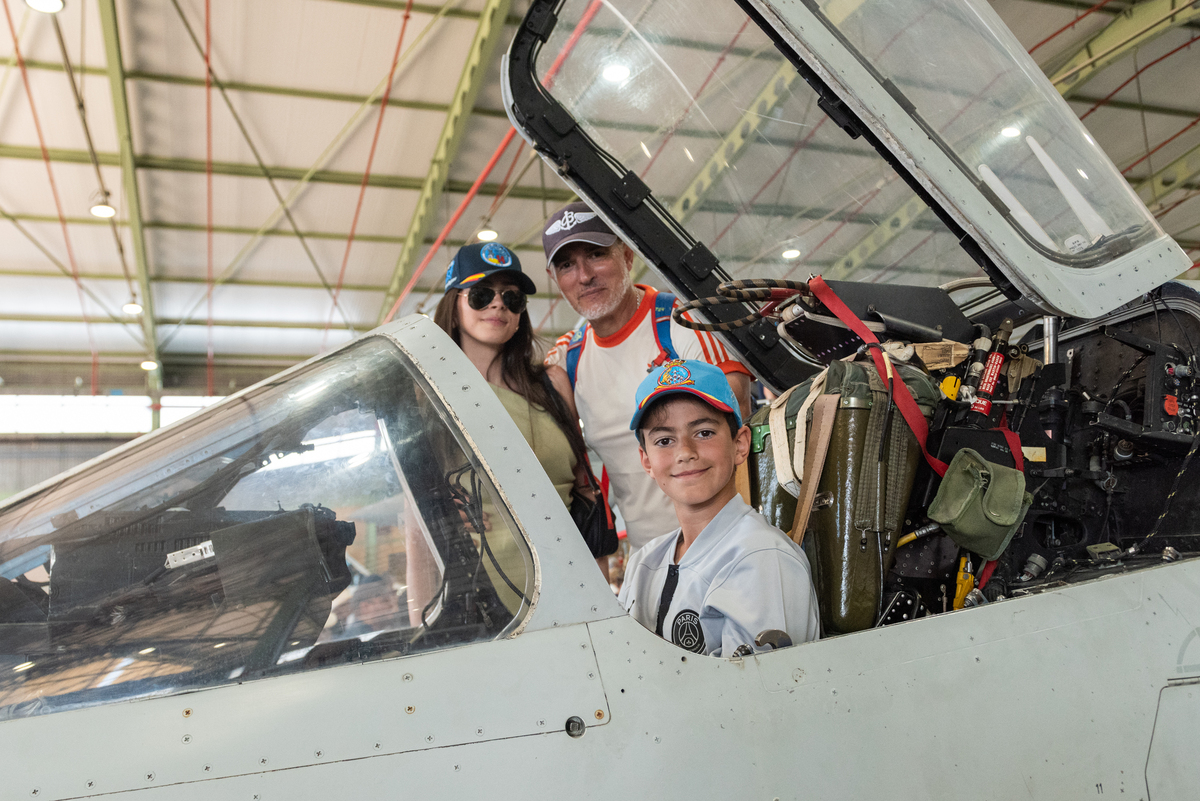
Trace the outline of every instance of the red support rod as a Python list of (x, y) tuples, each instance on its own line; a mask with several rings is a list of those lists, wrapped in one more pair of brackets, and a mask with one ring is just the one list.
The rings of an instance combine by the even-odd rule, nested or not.
[(83, 288), (76, 259), (68, 232), (65, 216), (53, 173), (43, 132), (28, 77), (27, 67), (19, 43), (8, 0), (2, 0), (7, 21), (12, 39), (15, 55), (27, 96), (39, 142), (39, 146), (50, 184), (73, 278), (75, 282), (92, 358), (91, 381), (91, 394), (98, 395), (98, 350), (84, 303)]
[(321, 349), (323, 350), (333, 318), (337, 308), (337, 302), (342, 289), (351, 249), (355, 236), (371, 171), (392, 86), (408, 24), (410, 19), (413, 0), (408, 0), (405, 8), (403, 20), (381, 103), (381, 107), (369, 152), (366, 168), (364, 172), (355, 210), (341, 266), (332, 299), (332, 307), (323, 333)]
[[(384, 323), (390, 322), (395, 316), (404, 300), (411, 292), (417, 281), (470, 203), (512, 140), (516, 131), (511, 127), (475, 181), (458, 207), (410, 278), (391, 308), (383, 319)], [(552, 86), (554, 77), (567, 57), (581, 37), (585, 29), (602, 6), (602, 0), (592, 0), (543, 80), (543, 84), (548, 87)]]

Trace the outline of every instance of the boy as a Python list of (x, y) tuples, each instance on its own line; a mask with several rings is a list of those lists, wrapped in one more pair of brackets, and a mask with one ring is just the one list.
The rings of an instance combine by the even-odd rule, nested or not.
[(817, 602), (808, 561), (802, 550), (743, 501), (735, 488), (734, 471), (748, 457), (751, 430), (743, 424), (733, 392), (720, 369), (704, 362), (677, 360), (656, 369), (639, 385), (631, 428), (637, 435), (642, 466), (674, 504), (681, 527), (648, 543), (631, 558), (619, 598), (624, 607), (641, 624), (689, 652), (730, 657), (741, 644), (756, 650), (753, 639), (763, 630), (784, 630), (795, 644), (818, 638)]

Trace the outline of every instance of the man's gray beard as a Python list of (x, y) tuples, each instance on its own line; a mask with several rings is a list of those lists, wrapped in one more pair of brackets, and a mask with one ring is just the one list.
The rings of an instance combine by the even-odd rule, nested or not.
[(616, 310), (626, 296), (633, 290), (634, 284), (631, 270), (626, 270), (623, 275), (621, 291), (601, 306), (581, 309), (576, 309), (578, 313), (590, 322), (606, 317)]

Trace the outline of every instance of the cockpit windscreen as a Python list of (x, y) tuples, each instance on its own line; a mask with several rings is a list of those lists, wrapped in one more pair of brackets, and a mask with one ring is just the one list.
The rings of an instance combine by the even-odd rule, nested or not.
[(535, 584), (530, 549), (440, 401), (400, 350), (385, 338), (372, 337), (237, 396), (100, 460), (0, 510), (0, 720), (463, 644), (505, 636), (528, 614)]

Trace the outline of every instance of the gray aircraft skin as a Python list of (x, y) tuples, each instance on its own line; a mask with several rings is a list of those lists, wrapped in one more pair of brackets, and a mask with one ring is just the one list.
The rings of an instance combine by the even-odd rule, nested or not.
[[(111, 797), (170, 800), (508, 797), (1193, 799), (1200, 784), (1200, 560), (1146, 560), (976, 607), (729, 659), (694, 655), (662, 640), (626, 615), (600, 573), (558, 495), (501, 403), (459, 348), (426, 317), (408, 316), (0, 504), (0, 800)], [(951, 172), (925, 129), (896, 117), (896, 94), (856, 82), (840, 38), (829, 32), (864, 12), (903, 4), (868, 0), (811, 4), (753, 2), (759, 40), (790, 43), (1028, 302), (1030, 314), (1084, 320), (1066, 331), (1047, 359), (1077, 359), (1101, 326), (1154, 318), (1158, 310), (1136, 299), (1179, 272), (1182, 251), (1149, 222), (1117, 246), (1074, 252), (1048, 219), (1014, 225), (984, 205), (980, 180)], [(621, 216), (584, 173), (557, 157), (523, 116), (513, 74), (522, 36), (535, 32), (542, 42), (568, 37), (586, 14), (586, 2), (558, 4), (558, 27), (536, 1), (505, 65), (510, 112), (547, 158), (683, 295), (689, 284), (660, 259), (636, 216)], [(1086, 201), (1110, 231), (1092, 244), (1135, 228), (1112, 223), (1149, 216), (1104, 157), (1083, 144), (1083, 127), (1060, 134), (1086, 155)], [(582, 39), (575, 75), (594, 74), (612, 49), (612, 25), (634, 19), (630, 40), (652, 39), (632, 4), (604, 4), (602, 48)], [(355, 573), (379, 573), (397, 601), (390, 618), (346, 618), (341, 601), (368, 585)], [(1012, 38), (984, 2), (931, 2), (1005, 41)], [(663, 17), (724, 29), (725, 16), (747, 12), (732, 3), (710, 3), (711, 14), (660, 2)], [(1200, 293), (1176, 283), (1160, 301), (1171, 313), (1200, 321)], [(555, 85), (581, 120), (589, 88), (573, 78), (570, 58)], [(1010, 47), (991, 50), (1045, 98), (1045, 82)], [(1005, 124), (1022, 99), (999, 100), (984, 115)], [(755, 365), (766, 364), (734, 335), (725, 338)], [(650, 61), (679, 76), (665, 46)], [(916, 284), (967, 276), (934, 270)], [(671, 110), (646, 105), (642, 111), (666, 119)], [(689, 175), (664, 196), (683, 197)], [(1167, 484), (1183, 454), (1172, 452)], [(1071, 210), (1097, 224), (1072, 197)], [(759, 376), (778, 388), (782, 372)]]

